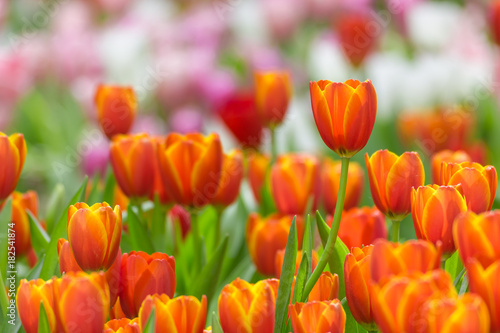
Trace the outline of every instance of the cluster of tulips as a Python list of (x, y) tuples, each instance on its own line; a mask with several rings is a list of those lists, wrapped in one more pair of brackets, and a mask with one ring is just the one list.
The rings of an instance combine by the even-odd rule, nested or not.
[[(0, 135), (0, 202), (10, 203), (16, 234), (16, 255), (25, 255), (33, 268), (29, 278), (20, 282), (16, 298), (19, 317), (26, 332), (289, 332), (377, 332), (500, 332), (500, 289), (496, 280), (500, 272), (500, 212), (491, 210), (496, 192), (497, 176), (495, 168), (475, 163), (465, 151), (443, 150), (432, 156), (432, 185), (425, 185), (424, 167), (418, 153), (406, 152), (399, 156), (387, 150), (380, 150), (365, 158), (367, 174), (375, 207), (359, 207), (364, 176), (363, 167), (349, 159), (366, 146), (375, 122), (377, 106), (376, 92), (371, 82), (348, 81), (341, 83), (322, 81), (310, 83), (312, 111), (321, 137), (326, 145), (341, 158), (339, 162), (309, 154), (263, 154), (249, 149), (259, 145), (262, 127), (274, 132), (285, 116), (291, 93), (289, 74), (279, 72), (259, 74), (256, 80), (256, 108), (243, 109), (245, 116), (230, 117), (225, 110), (224, 120), (245, 149), (224, 153), (218, 134), (171, 134), (166, 137), (151, 137), (145, 134), (128, 135), (137, 104), (130, 88), (99, 86), (96, 101), (102, 129), (110, 139), (110, 162), (122, 199), (113, 196), (114, 208), (105, 202), (93, 204), (71, 202), (61, 221), (55, 226), (43, 252), (33, 250), (31, 237), (48, 238), (43, 223), (37, 221), (37, 193), (13, 193), (24, 163), (27, 149), (22, 134)], [(183, 256), (181, 260), (190, 260), (190, 278), (215, 272), (206, 268), (205, 240), (197, 220), (202, 208), (212, 204), (219, 212), (236, 201), (245, 174), (258, 203), (273, 206), (250, 214), (246, 227), (246, 241), (249, 254), (262, 278), (254, 284), (238, 278), (223, 287), (218, 296), (212, 284), (208, 294), (178, 295), (178, 282), (188, 286), (193, 281), (179, 281), (176, 277), (176, 257), (154, 250), (154, 246), (122, 253), (121, 238), (151, 237), (156, 242), (155, 231), (165, 229), (165, 219), (160, 219), (162, 226), (143, 209), (151, 201), (185, 222), (182, 233), (191, 235), (192, 256)], [(399, 243), (399, 223), (411, 213), (418, 240)], [(321, 206), (333, 215), (324, 219), (318, 212), (315, 230), (309, 214)], [(210, 320), (207, 315), (213, 296), (218, 298), (217, 314)], [(386, 218), (392, 222), (392, 242), (387, 240)], [(50, 251), (58, 253), (58, 261), (50, 260)], [(212, 262), (220, 261), (216, 250)], [(225, 242), (216, 234), (217, 245)], [(84, 188), (77, 198), (86, 198)], [(58, 262), (60, 274), (53, 276)]]

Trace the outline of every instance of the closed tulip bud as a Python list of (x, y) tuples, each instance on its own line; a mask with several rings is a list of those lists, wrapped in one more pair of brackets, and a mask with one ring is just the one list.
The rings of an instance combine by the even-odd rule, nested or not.
[[(275, 257), (275, 271), (274, 276), (278, 279), (279, 279), (281, 275), (281, 271), (284, 259), (285, 249), (284, 249), (277, 251)], [(297, 274), (302, 258), (303, 254), (302, 250), (297, 252), (296, 262), (296, 266), (295, 275)], [(316, 251), (312, 250), (312, 271), (315, 268), (319, 259)]]
[(313, 113), (317, 127), (322, 138), (327, 146), (341, 157), (351, 157), (363, 148), (366, 144), (371, 134), (375, 121), (377, 106), (377, 99), (375, 90), (370, 80), (364, 82), (360, 82), (356, 80), (349, 80), (343, 83), (337, 83), (324, 80), (316, 82), (310, 82), (310, 89), (311, 101)]
[[(322, 164), (321, 173), (321, 181), (322, 199), (327, 212), (331, 213), (334, 212), (336, 204), (340, 182), (341, 162), (329, 159), (325, 159)], [(361, 199), (364, 181), (364, 173), (360, 165), (354, 161), (349, 164), (347, 184), (344, 205), (344, 210), (348, 210), (357, 206)]]
[(243, 178), (243, 156), (241, 150), (233, 150), (230, 154), (224, 155), (223, 159), (222, 170), (218, 189), (212, 204), (228, 206), (231, 204), (238, 198), (240, 186)]
[(36, 218), (38, 214), (38, 197), (36, 191), (29, 191), (23, 194), (15, 191), (12, 195), (12, 209), (11, 220), (14, 225), (15, 242), (14, 244), (16, 257), (27, 253), (31, 248), (31, 239), (30, 226), (28, 212), (29, 210)]
[(333, 274), (325, 270), (320, 276), (318, 280), (311, 291), (308, 297), (308, 301), (329, 301), (338, 298), (339, 288), (339, 278), (337, 274)]
[(22, 171), (24, 165), (27, 149), (25, 140), (23, 135), (18, 133), (8, 136), (1, 132), (0, 133), (0, 160), (3, 160), (0, 164), (0, 203), (6, 199), (15, 189)]
[(175, 263), (174, 257), (161, 253), (156, 253), (149, 255), (145, 252), (141, 252), (132, 251), (132, 252), (123, 254), (121, 262), (121, 288), (119, 294), (120, 302), (123, 312), (129, 317), (133, 317), (138, 315), (141, 304), (148, 295), (157, 294), (167, 294), (170, 298), (174, 296), (176, 286)]
[(142, 332), (145, 327), (153, 309), (155, 310), (155, 333), (169, 332), (184, 333), (202, 333), (205, 325), (207, 313), (207, 301), (206, 296), (202, 296), (201, 302), (196, 298), (192, 296), (181, 296), (171, 299), (165, 294), (160, 295), (156, 294), (147, 296), (143, 303), (139, 312), (139, 320)]
[(122, 318), (120, 319), (114, 319), (107, 322), (104, 326), (103, 333), (141, 333), (141, 331), (138, 322), (138, 317), (132, 320), (127, 318)]
[(387, 150), (379, 150), (370, 157), (366, 153), (365, 158), (373, 201), (377, 207), (381, 212), (392, 220), (401, 220), (411, 212), (411, 198), (412, 188), (416, 188), (424, 184), (425, 178), (424, 168), (418, 153), (414, 152), (406, 152), (399, 156)]
[(168, 216), (172, 222), (175, 228), (180, 228), (182, 239), (186, 239), (185, 238), (191, 229), (191, 217), (188, 211), (180, 205), (174, 205), (168, 213)]
[[(364, 207), (359, 208), (353, 208), (347, 211), (342, 214), (338, 236), (348, 248), (367, 246), (374, 243), (375, 240), (380, 238), (384, 239), (387, 238), (387, 229), (384, 215), (376, 208)], [(331, 228), (333, 218), (329, 218), (327, 222)]]
[(301, 215), (305, 214), (308, 207), (308, 203), (312, 203), (311, 209), (315, 210), (320, 190), (319, 163), (316, 157), (303, 154), (289, 154), (280, 156), (271, 170), (271, 189), (274, 200), (278, 209), (282, 214)]
[(260, 198), (263, 185), (265, 184), (266, 174), (270, 161), (270, 157), (259, 153), (253, 153), (249, 155), (248, 164), (248, 180), (253, 193), (256, 200), (260, 203)]
[(137, 110), (137, 100), (133, 88), (126, 86), (114, 86), (104, 85), (100, 84), (97, 88), (95, 99), (99, 123), (104, 133), (109, 139), (118, 134), (127, 134), (131, 128), (134, 121)]
[(456, 185), (460, 184), (469, 209), (476, 213), (480, 213), (491, 209), (495, 197), (497, 185), (497, 176), (496, 169), (492, 166), (488, 166), (484, 167), (477, 163), (469, 162), (464, 162), (460, 163), (442, 163), (442, 177), (441, 182), (445, 185)]
[(84, 270), (97, 270), (101, 269), (106, 270), (113, 264), (119, 250), (122, 228), (122, 218), (121, 211), (119, 206), (115, 206), (114, 210), (106, 203), (98, 203), (90, 207), (85, 203), (78, 203), (69, 207), (67, 227), (69, 243), (77, 263)]
[(435, 244), (442, 243), (442, 250), (444, 254), (450, 254), (455, 251), (455, 245), (453, 239), (453, 224), (456, 217), (461, 213), (467, 210), (466, 201), (462, 195), (460, 185), (454, 186), (447, 186), (430, 185), (426, 186), (421, 186), (417, 189), (412, 189), (412, 216), (417, 238), (427, 240)]
[(494, 42), (498, 45), (500, 45), (500, 1), (496, 0), (492, 1), (491, 2), (489, 8), (489, 23), (492, 36)]
[(223, 288), (219, 297), (218, 304), (220, 323), (222, 328), (225, 333), (272, 333), (274, 329), (275, 311), (275, 306), (278, 289), (279, 281), (275, 279), (262, 280), (254, 284), (251, 284), (238, 278)]
[[(248, 249), (251, 257), (257, 269), (260, 273), (271, 277), (275, 272), (275, 257), (278, 251), (285, 249), (290, 228), (294, 217), (290, 215), (285, 215), (273, 214), (265, 218), (260, 217), (257, 213), (252, 213), (249, 217), (246, 230), (246, 237)], [(297, 215), (297, 229), (298, 239), (302, 240), (304, 227), (303, 218)]]
[(257, 111), (261, 121), (265, 126), (272, 127), (280, 124), (283, 120), (286, 114), (292, 93), (292, 84), (290, 74), (286, 71), (275, 71), (273, 72), (259, 72), (255, 73), (255, 99)]
[(24, 279), (20, 281), (20, 282), (15, 301), (13, 304), (17, 304), (18, 313), (23, 327), (26, 333), (37, 333), (38, 331), (39, 315), (40, 305), (43, 304), (47, 317), (50, 328), (50, 332), (56, 332), (56, 315), (53, 291), (53, 280), (45, 281), (41, 279), (28, 281)]
[(314, 301), (306, 303), (301, 303), (299, 302), (289, 306), (290, 317), (294, 333), (308, 333), (312, 332), (319, 333), (343, 333), (345, 328), (346, 318), (345, 312), (339, 300), (335, 298), (335, 300), (322, 302)]
[(199, 207), (208, 204), (212, 202), (218, 190), (222, 166), (223, 156), (221, 143), (217, 134), (212, 134), (205, 137), (200, 134), (187, 134), (185, 136), (175, 133), (169, 135), (165, 141), (158, 149), (158, 159), (164, 185), (170, 195), (175, 202), (179, 204)]
[(114, 174), (117, 182), (124, 194), (128, 197), (148, 197), (151, 193), (153, 189), (155, 172), (155, 146), (154, 141), (145, 134), (138, 134), (136, 135), (120, 135), (114, 138), (111, 144), (110, 151), (110, 159)]
[(431, 161), (432, 173), (432, 178), (433, 184), (444, 185), (448, 185), (441, 183), (442, 176), (441, 175), (442, 167), (442, 163), (460, 163), (468, 161), (472, 161), (472, 160), (468, 153), (462, 150), (454, 151), (446, 149), (438, 152), (432, 155)]

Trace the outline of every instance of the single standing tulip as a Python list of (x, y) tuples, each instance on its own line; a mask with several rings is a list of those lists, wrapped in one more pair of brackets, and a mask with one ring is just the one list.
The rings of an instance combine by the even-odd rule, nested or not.
[[(284, 259), (285, 249), (284, 249), (277, 251), (275, 257), (275, 271), (274, 276), (278, 279), (279, 279), (281, 275), (281, 271)], [(302, 251), (297, 251), (295, 275), (297, 274), (302, 259), (303, 253)], [(318, 256), (316, 251), (312, 249), (312, 270), (314, 270), (318, 261)]]
[(22, 134), (17, 133), (10, 136), (0, 132), (0, 159), (3, 163), (0, 163), (0, 203), (6, 199), (15, 189), (23, 168), (27, 150), (26, 143)]
[(167, 294), (170, 298), (174, 296), (176, 286), (175, 263), (174, 257), (161, 253), (155, 253), (149, 256), (146, 252), (141, 252), (132, 251), (132, 252), (123, 254), (121, 262), (121, 286), (119, 294), (120, 302), (123, 312), (129, 317), (133, 317), (138, 315), (141, 304), (148, 295), (157, 294)]
[(447, 186), (430, 185), (426, 186), (422, 186), (412, 190), (412, 216), (415, 230), (418, 239), (424, 239), (436, 244), (442, 241), (442, 250), (444, 254), (450, 254), (455, 251), (455, 245), (453, 239), (453, 224), (456, 217), (461, 213), (467, 210), (466, 201), (462, 195), (460, 185), (454, 186)]
[(68, 240), (76, 261), (83, 270), (91, 270), (108, 269), (113, 263), (119, 250), (122, 228), (122, 219), (120, 207), (116, 205), (113, 210), (107, 203), (98, 203), (90, 207), (85, 203), (78, 203), (69, 207), (67, 224), (68, 234)]
[(222, 166), (223, 156), (221, 143), (217, 134), (212, 134), (205, 137), (200, 134), (188, 134), (184, 136), (176, 133), (168, 135), (166, 141), (158, 148), (158, 159), (164, 185), (170, 195), (175, 202), (183, 205), (202, 206), (212, 202), (218, 190)]
[(218, 189), (212, 204), (228, 206), (236, 200), (239, 194), (239, 191), (243, 176), (243, 156), (241, 150), (233, 150), (230, 154), (224, 155), (223, 159), (222, 170)]
[(28, 214), (29, 210), (36, 218), (38, 215), (38, 194), (34, 191), (29, 191), (23, 194), (15, 191), (12, 195), (12, 209), (11, 220), (14, 224), (15, 244), (14, 243), (16, 257), (28, 253), (31, 249), (31, 241), (30, 224)]
[(282, 214), (301, 215), (306, 213), (308, 203), (312, 203), (311, 209), (315, 210), (320, 190), (319, 163), (316, 157), (303, 154), (290, 154), (280, 156), (271, 170), (271, 189), (274, 200), (278, 209)]
[(148, 197), (151, 193), (153, 189), (155, 172), (155, 145), (152, 139), (145, 134), (138, 134), (136, 135), (120, 135), (115, 137), (111, 143), (110, 152), (110, 159), (114, 174), (118, 184), (123, 192), (128, 197)]
[(360, 82), (356, 80), (349, 80), (343, 83), (337, 83), (324, 80), (316, 82), (310, 82), (310, 89), (311, 101), (313, 113), (317, 127), (322, 138), (327, 146), (341, 157), (351, 157), (363, 148), (366, 144), (371, 134), (375, 122), (377, 107), (377, 99), (375, 90), (370, 80), (364, 82)]
[(489, 6), (489, 23), (493, 40), (497, 45), (500, 45), (500, 1), (496, 0), (492, 0)]
[(258, 153), (253, 153), (249, 155), (248, 164), (248, 180), (253, 193), (256, 200), (260, 203), (260, 199), (262, 188), (265, 183), (267, 170), (270, 163), (270, 159), (268, 156)]
[(280, 124), (283, 120), (286, 114), (292, 93), (292, 84), (290, 76), (287, 71), (275, 71), (273, 72), (259, 72), (255, 73), (255, 99), (257, 111), (261, 121), (265, 126), (272, 127)]
[(480, 213), (491, 209), (494, 201), (497, 187), (497, 175), (495, 167), (489, 166), (484, 167), (477, 163), (471, 162), (463, 162), (461, 163), (443, 163), (442, 166), (441, 182), (445, 185), (456, 185), (460, 184), (469, 209), (476, 213)]
[[(347, 211), (342, 214), (341, 223), (339, 230), (338, 236), (348, 248), (367, 246), (374, 243), (375, 240), (380, 238), (385, 239), (387, 238), (387, 229), (384, 215), (376, 208), (364, 207), (359, 208), (353, 208)], [(332, 219), (328, 219), (327, 222), (331, 228)]]
[(105, 135), (111, 140), (115, 134), (127, 134), (131, 128), (134, 121), (137, 110), (137, 100), (133, 88), (128, 86), (114, 86), (104, 85), (100, 84), (97, 88), (95, 99), (99, 123)]
[(18, 290), (16, 295), (16, 299), (12, 299), (9, 305), (15, 307), (17, 301), (17, 307), (20, 320), (26, 333), (38, 333), (39, 315), (40, 305), (43, 304), (46, 313), (50, 328), (50, 332), (56, 332), (56, 315), (52, 280), (46, 281), (40, 279), (28, 281), (24, 279), (20, 281)]
[(104, 326), (103, 333), (141, 333), (141, 331), (138, 322), (138, 317), (132, 320), (127, 318), (122, 318), (120, 319), (114, 319), (107, 322)]
[(339, 290), (339, 278), (337, 274), (333, 274), (325, 270), (320, 276), (318, 280), (311, 291), (308, 297), (308, 301), (330, 301), (338, 298)]
[(314, 301), (306, 303), (301, 303), (299, 302), (289, 306), (290, 317), (294, 333), (308, 333), (312, 332), (319, 333), (343, 333), (345, 328), (346, 318), (345, 312), (339, 300), (337, 299), (330, 301), (320, 302)]
[(183, 333), (202, 333), (204, 329), (207, 315), (207, 301), (206, 296), (202, 296), (201, 302), (196, 298), (192, 296), (181, 296), (171, 299), (165, 294), (160, 295), (156, 294), (147, 296), (143, 303), (139, 312), (139, 320), (142, 332), (145, 327), (153, 309), (155, 310), (155, 333), (162, 333), (170, 332)]
[(219, 297), (218, 304), (220, 323), (222, 328), (225, 333), (272, 333), (274, 329), (275, 313), (275, 306), (278, 289), (279, 281), (275, 279), (262, 280), (254, 284), (251, 284), (238, 278), (223, 288)]
[(468, 161), (472, 161), (471, 157), (466, 152), (462, 150), (454, 151), (446, 149), (438, 152), (432, 155), (431, 161), (432, 173), (432, 178), (433, 184), (446, 185), (446, 184), (441, 183), (442, 176), (441, 175), (442, 167), (442, 163), (460, 163)]

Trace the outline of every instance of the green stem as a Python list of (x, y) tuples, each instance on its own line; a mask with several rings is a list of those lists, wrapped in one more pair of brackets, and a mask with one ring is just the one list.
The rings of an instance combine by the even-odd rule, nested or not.
[(221, 229), (222, 215), (224, 211), (225, 207), (221, 206), (217, 207), (217, 218), (216, 225), (215, 244), (215, 248), (217, 248), (220, 242), (221, 236)]
[(196, 276), (201, 270), (201, 237), (198, 222), (198, 216), (197, 216), (199, 212), (196, 210), (192, 210), (191, 213), (191, 230), (193, 239), (194, 255), (194, 260), (193, 264), (194, 268), (194, 276)]
[(2, 319), (4, 319), (6, 314), (7, 314), (6, 311), (9, 304), (9, 301), (7, 295), (5, 291), (6, 290), (5, 288), (4, 279), (1, 273), (1, 269), (0, 272), (0, 303), (1, 309), (0, 313), (2, 314)]
[(392, 220), (392, 241), (397, 243), (398, 241), (399, 243), (400, 225), (400, 221)]
[(304, 289), (303, 295), (303, 299), (306, 299), (322, 273), (326, 266), (330, 258), (333, 253), (340, 225), (346, 191), (349, 162), (350, 158), (342, 157), (342, 163), (339, 190), (331, 229), (322, 255), (315, 269), (308, 280)]
[(274, 162), (277, 158), (278, 155), (277, 148), (276, 129), (274, 126), (270, 128), (271, 134), (271, 152), (272, 162)]

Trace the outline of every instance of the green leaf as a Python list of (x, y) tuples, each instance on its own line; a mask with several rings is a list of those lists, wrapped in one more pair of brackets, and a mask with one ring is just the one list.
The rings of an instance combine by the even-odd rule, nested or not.
[(12, 209), (12, 199), (8, 198), (4, 206), (0, 213), (0, 273), (2, 276), (6, 276), (7, 263), (8, 251), (8, 236), (9, 224), (11, 223)]
[(164, 252), (167, 246), (166, 227), (166, 217), (167, 211), (164, 206), (160, 203), (159, 196), (156, 194), (154, 198), (154, 205), (152, 215), (151, 229), (152, 239), (155, 248), (163, 250)]
[(55, 187), (51, 195), (47, 205), (47, 210), (45, 222), (46, 222), (47, 232), (52, 233), (55, 223), (60, 215), (60, 210), (64, 203), (65, 193), (65, 189), (62, 184), (58, 183)]
[(307, 270), (308, 272), (309, 262), (307, 253), (304, 249), (302, 258), (296, 278), (295, 286), (292, 300), (292, 304), (303, 301), (303, 292), (308, 276)]
[(445, 271), (449, 273), (449, 274), (452, 278), (453, 279), (457, 278), (457, 277), (464, 268), (459, 256), (458, 251), (454, 251), (456, 252), (448, 258), (445, 263)]
[(104, 190), (102, 194), (101, 200), (102, 202), (106, 202), (110, 204), (114, 202), (114, 194), (116, 183), (116, 181), (113, 173), (112, 168), (108, 168), (105, 185)]
[(220, 323), (218, 317), (215, 312), (212, 312), (212, 333), (224, 333)]
[(32, 211), (27, 211), (28, 216), (29, 220), (30, 226), (31, 239), (33, 247), (36, 253), (39, 254), (45, 251), (50, 241), (50, 238), (37, 219), (31, 212)]
[(464, 275), (462, 280), (461, 289), (460, 287), (459, 295), (463, 295), (467, 290), (469, 284), (467, 275)]
[(147, 230), (140, 221), (138, 217), (134, 211), (132, 205), (129, 205), (127, 212), (127, 222), (129, 226), (129, 232), (132, 249), (136, 251), (143, 251), (149, 254), (155, 253), (155, 250), (151, 238), (148, 233)]
[[(2, 321), (6, 319), (6, 314), (7, 308), (9, 304), (9, 299), (8, 301), (7, 293), (3, 292), (0, 292), (0, 304), (1, 308), (0, 313), (2, 317), (1, 318)], [(0, 290), (4, 291), (5, 290), (6, 290), (4, 282), (4, 280), (3, 276), (0, 272)]]
[(464, 275), (466, 271), (466, 270), (464, 267), (462, 270), (456, 277), (453, 284), (458, 291), (459, 287), (459, 283), (461, 286), (461, 283), (463, 280)]
[(359, 328), (361, 328), (353, 317), (345, 297), (343, 298), (341, 302), (342, 305), (344, 309), (346, 316), (345, 328), (344, 332), (347, 333), (356, 333), (360, 332)]
[(47, 315), (43, 302), (41, 302), (40, 305), (39, 313), (38, 332), (41, 333), (51, 333), (51, 331)]
[(92, 187), (87, 199), (86, 198), (86, 203), (90, 206), (96, 203), (99, 203), (100, 201), (101, 196), (99, 192), (99, 184), (101, 176), (99, 172), (97, 172), (94, 177), (92, 181)]
[(305, 230), (302, 245), (303, 255), (307, 256), (308, 261), (307, 272), (306, 280), (308, 279), (311, 274), (312, 270), (312, 261), (313, 255), (312, 257), (313, 245), (313, 226), (311, 222), (311, 218), (309, 213), (306, 219)]
[(270, 182), (270, 176), (271, 164), (270, 164), (267, 171), (266, 172), (265, 180), (260, 191), (260, 212), (262, 216), (266, 216), (276, 211), (276, 205), (275, 205), (273, 197), (271, 193)]
[(36, 264), (31, 270), (26, 278), (28, 281), (31, 280), (37, 279), (40, 275), (40, 273), (44, 263), (46, 255), (44, 252), (38, 259)]
[(318, 230), (322, 244), (323, 247), (325, 247), (327, 243), (330, 230), (330, 229), (322, 217), (319, 211), (317, 211), (316, 214), (316, 219)]
[(156, 320), (155, 315), (156, 309), (157, 308), (153, 307), (147, 322), (142, 332), (145, 333), (155, 333)]
[(282, 333), (286, 326), (286, 322), (288, 315), (288, 307), (290, 300), (291, 292), (296, 266), (296, 258), (298, 249), (298, 245), (296, 221), (296, 217), (294, 217), (290, 228), (281, 273), (275, 309), (275, 322), (274, 333)]

